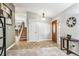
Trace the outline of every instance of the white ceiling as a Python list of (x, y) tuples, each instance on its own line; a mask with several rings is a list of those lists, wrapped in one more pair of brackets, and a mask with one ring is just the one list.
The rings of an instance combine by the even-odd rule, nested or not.
[(43, 11), (44, 12), (46, 17), (53, 17), (57, 15), (72, 5), (74, 4), (72, 3), (14, 3), (15, 7), (16, 14), (17, 13), (24, 13), (28, 11), (38, 13), (36, 14), (42, 15)]

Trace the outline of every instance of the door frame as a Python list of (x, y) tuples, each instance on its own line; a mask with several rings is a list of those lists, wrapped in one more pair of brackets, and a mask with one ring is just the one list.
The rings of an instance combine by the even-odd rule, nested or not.
[[(56, 43), (59, 48), (60, 46), (60, 22), (61, 21), (57, 20), (57, 42)], [(51, 40), (52, 38), (52, 32), (53, 31), (51, 30)], [(55, 20), (54, 18), (51, 23), (51, 24), (51, 26), (53, 21), (55, 21)], [(52, 29), (52, 26), (51, 27), (51, 28)]]
[[(53, 20), (55, 21), (52, 21), (52, 42), (53, 40), (56, 44), (57, 42), (57, 20)], [(53, 33), (53, 23), (56, 24), (55, 27), (55, 33)], [(53, 37), (54, 34), (55, 37)]]

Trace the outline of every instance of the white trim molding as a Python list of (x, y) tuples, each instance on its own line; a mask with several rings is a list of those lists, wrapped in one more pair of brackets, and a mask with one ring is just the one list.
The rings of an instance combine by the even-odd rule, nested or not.
[(53, 40), (51, 39), (40, 39), (38, 40), (29, 40), (26, 42), (38, 42), (42, 41)]
[(5, 50), (7, 51), (11, 48), (16, 44), (16, 42), (14, 43)]

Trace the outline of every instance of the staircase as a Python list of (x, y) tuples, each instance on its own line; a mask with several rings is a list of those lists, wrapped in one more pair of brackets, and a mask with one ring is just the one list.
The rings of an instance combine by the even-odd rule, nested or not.
[(24, 27), (20, 38), (20, 41), (26, 41), (27, 39), (27, 29), (28, 28)]

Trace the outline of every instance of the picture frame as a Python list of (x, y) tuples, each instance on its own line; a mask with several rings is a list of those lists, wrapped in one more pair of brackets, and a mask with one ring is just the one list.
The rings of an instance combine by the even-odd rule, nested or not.
[(1, 8), (0, 9), (3, 10), (3, 16), (6, 17), (6, 25), (12, 25), (13, 24), (12, 17), (12, 10), (8, 7), (6, 7), (8, 6), (3, 3), (1, 3)]

